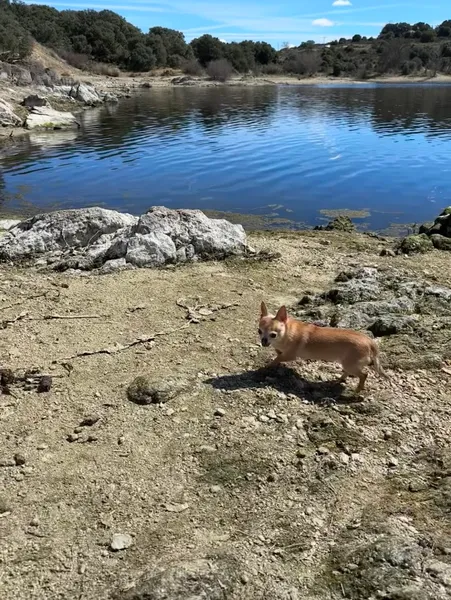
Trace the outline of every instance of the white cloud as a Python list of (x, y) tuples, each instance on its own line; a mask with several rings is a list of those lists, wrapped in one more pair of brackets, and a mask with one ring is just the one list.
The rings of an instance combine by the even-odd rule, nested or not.
[(347, 6), (352, 6), (352, 4), (350, 0), (335, 0), (332, 5), (332, 6), (336, 7), (336, 6), (340, 7)]
[(313, 26), (326, 27), (330, 27), (334, 25), (334, 22), (326, 18), (320, 18), (313, 21), (312, 20), (312, 24)]

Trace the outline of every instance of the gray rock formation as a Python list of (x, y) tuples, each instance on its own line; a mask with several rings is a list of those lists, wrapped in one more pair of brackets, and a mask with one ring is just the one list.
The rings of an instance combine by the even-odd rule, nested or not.
[(334, 285), (328, 291), (313, 297), (304, 297), (300, 302), (301, 308), (295, 309), (295, 314), (307, 320), (315, 320), (319, 319), (327, 325), (338, 327), (366, 330), (370, 332), (376, 337), (383, 337), (403, 333), (410, 333), (419, 327), (420, 315), (432, 311), (437, 315), (448, 315), (451, 296), (451, 289), (439, 286), (431, 286), (427, 281), (409, 279), (402, 271), (393, 269), (386, 271), (365, 267), (341, 273), (336, 277)]
[(97, 92), (95, 88), (84, 84), (76, 84), (70, 91), (69, 96), (82, 103), (91, 106), (95, 106), (102, 103), (102, 99)]
[(54, 269), (63, 270), (71, 268), (89, 270), (102, 267), (102, 272), (111, 272), (126, 267), (154, 267), (203, 259), (220, 259), (233, 255), (239, 255), (248, 250), (244, 229), (225, 220), (211, 219), (198, 210), (172, 210), (162, 207), (153, 207), (140, 218), (101, 208), (94, 208), (67, 210), (38, 215), (15, 226), (0, 239), (0, 260), (16, 261), (38, 257), (47, 261)]

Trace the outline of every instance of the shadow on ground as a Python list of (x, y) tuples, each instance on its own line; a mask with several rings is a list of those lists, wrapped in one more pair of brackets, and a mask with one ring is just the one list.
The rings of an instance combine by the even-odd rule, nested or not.
[(266, 388), (270, 386), (281, 393), (294, 395), (305, 401), (318, 404), (351, 403), (361, 401), (362, 397), (356, 394), (348, 385), (344, 385), (337, 380), (327, 381), (309, 381), (298, 374), (294, 368), (286, 366), (280, 366), (276, 368), (262, 368), (235, 374), (229, 374), (210, 378), (204, 381), (216, 389), (232, 391)]

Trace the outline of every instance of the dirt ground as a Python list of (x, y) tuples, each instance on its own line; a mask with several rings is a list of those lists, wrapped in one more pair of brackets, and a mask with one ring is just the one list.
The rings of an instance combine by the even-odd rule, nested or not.
[[(357, 399), (331, 382), (340, 374), (337, 366), (314, 363), (294, 364), (270, 374), (257, 371), (271, 356), (257, 344), (258, 308), (263, 298), (272, 309), (283, 303), (293, 307), (306, 292), (323, 291), (341, 269), (357, 265), (399, 267), (439, 284), (451, 282), (450, 255), (436, 251), (411, 258), (378, 255), (386, 243), (365, 235), (324, 232), (251, 234), (251, 245), (280, 252), (281, 259), (256, 264), (243, 261), (196, 264), (173, 269), (128, 271), (104, 276), (49, 273), (3, 265), (0, 271), (0, 366), (18, 372), (35, 367), (53, 377), (53, 388), (45, 394), (13, 383), (10, 395), (0, 394), (0, 597), (6, 600), (106, 600), (112, 598), (183, 599), (318, 600), (387, 598), (413, 600), (451, 597), (451, 579), (441, 572), (450, 564), (451, 453), (450, 449), (451, 367), (445, 363), (433, 369), (389, 370), (389, 382), (370, 374), (364, 399)], [(404, 595), (394, 595), (370, 577), (362, 547), (386, 534), (390, 539), (415, 540), (415, 551), (445, 567), (415, 569), (399, 563), (395, 575), (405, 574)], [(219, 566), (214, 591), (189, 595), (138, 591), (142, 581), (160, 567), (202, 563)], [(138, 374), (164, 381), (182, 379), (187, 388), (164, 404), (141, 406), (128, 401), (126, 387)], [(188, 324), (183, 306), (206, 305), (202, 321)], [(123, 551), (110, 550), (114, 533), (130, 535)], [(124, 345), (162, 331), (170, 332), (126, 349)], [(110, 353), (73, 356), (104, 349)], [(384, 558), (383, 564), (392, 569), (394, 559)]]

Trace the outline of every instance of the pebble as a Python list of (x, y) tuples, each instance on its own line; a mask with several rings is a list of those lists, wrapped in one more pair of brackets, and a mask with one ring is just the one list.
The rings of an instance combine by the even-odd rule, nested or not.
[(399, 463), (399, 460), (396, 458), (391, 456), (387, 458), (387, 465), (390, 467), (397, 467)]
[(30, 521), (30, 526), (33, 527), (38, 527), (40, 524), (40, 522), (38, 518), (36, 517)]
[(66, 439), (67, 439), (67, 441), (71, 443), (75, 442), (79, 439), (79, 435), (74, 433), (73, 434), (69, 434)]
[(225, 416), (226, 412), (225, 410), (221, 408), (217, 408), (214, 413), (214, 416), (223, 417)]
[(213, 446), (204, 445), (199, 448), (198, 452), (203, 453), (213, 453), (217, 451), (217, 448)]
[(350, 458), (346, 453), (342, 452), (338, 455), (338, 457), (341, 463), (345, 465), (349, 464)]
[(26, 459), (22, 454), (18, 453), (16, 453), (13, 458), (16, 466), (20, 466), (25, 465), (26, 461)]
[(328, 448), (324, 446), (321, 446), (317, 448), (317, 453), (321, 455), (325, 455), (330, 453), (328, 452), (330, 452)]
[(110, 549), (114, 551), (120, 551), (129, 548), (133, 543), (133, 538), (128, 534), (115, 533), (117, 534), (113, 534), (112, 539), (110, 546)]
[(264, 415), (259, 415), (259, 421), (263, 423), (265, 423), (269, 422), (270, 418), (268, 416)]
[(80, 426), (81, 427), (85, 427), (92, 426), (97, 423), (100, 419), (100, 417), (98, 416), (92, 415), (87, 417), (86, 417), (81, 421)]
[(172, 416), (175, 412), (176, 411), (172, 408), (168, 408), (166, 412), (166, 416)]
[(210, 492), (215, 494), (220, 492), (222, 488), (221, 487), (220, 485), (214, 485), (210, 487)]

